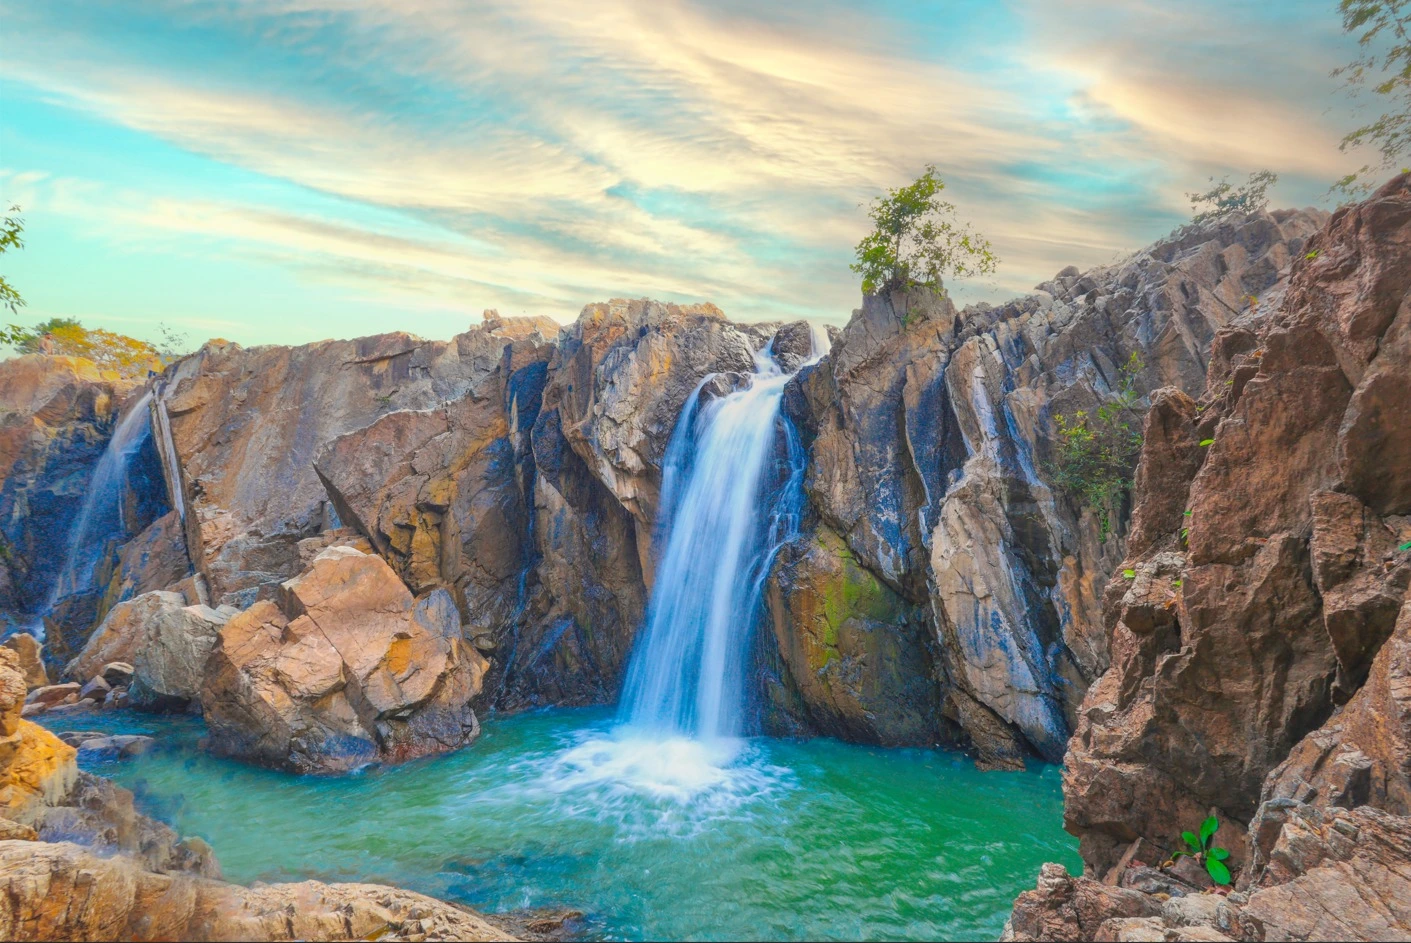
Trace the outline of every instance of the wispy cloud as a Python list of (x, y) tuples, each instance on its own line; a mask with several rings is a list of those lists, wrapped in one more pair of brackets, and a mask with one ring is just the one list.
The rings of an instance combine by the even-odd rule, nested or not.
[[(840, 319), (857, 300), (847, 261), (866, 220), (858, 204), (936, 162), (962, 210), (994, 239), (1005, 264), (997, 281), (961, 290), (980, 296), (1021, 291), (1069, 262), (1098, 263), (1171, 225), (1202, 174), (1270, 167), (1309, 179), (1332, 179), (1345, 165), (1325, 105), (1306, 100), (1326, 75), (1337, 24), (1309, 29), (1262, 5), (1229, 16), (1283, 33), (1285, 52), (1245, 51), (1207, 19), (1214, 7), (1145, 5), (1021, 3), (983, 15), (1009, 17), (1008, 42), (940, 57), (917, 37), (937, 25), (833, 3), (765, 10), (668, 0), (465, 2), (446, 0), (248, 0), (240, 4), (169, 0), (143, 6), (55, 1), (43, 4), (0, 3), (6, 22), (27, 41), (7, 44), (0, 73), (37, 99), (329, 199), (315, 211), (295, 200), (234, 198), (186, 179), (180, 199), (152, 178), (144, 192), (89, 202), (90, 227), (227, 243), (246, 257), (413, 304), (418, 296), (535, 308), (566, 318), (587, 300), (627, 293), (713, 300), (750, 318), (807, 313)], [(976, 25), (959, 19), (940, 25), (961, 32)]]

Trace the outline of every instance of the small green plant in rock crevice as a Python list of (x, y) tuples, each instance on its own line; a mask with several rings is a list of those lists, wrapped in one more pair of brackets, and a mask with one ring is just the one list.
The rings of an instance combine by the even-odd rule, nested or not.
[(1183, 832), (1181, 836), (1188, 850), (1175, 851), (1165, 865), (1167, 867), (1173, 866), (1176, 860), (1182, 856), (1193, 857), (1205, 867), (1207, 873), (1216, 885), (1227, 886), (1231, 884), (1231, 874), (1225, 862), (1229, 857), (1230, 853), (1226, 848), (1213, 846), (1213, 836), (1220, 826), (1217, 817), (1211, 814), (1202, 824), (1198, 836), (1190, 831)]
[(1105, 542), (1111, 531), (1113, 517), (1117, 514), (1132, 485), (1132, 478), (1142, 443), (1139, 408), (1141, 397), (1136, 388), (1136, 380), (1144, 364), (1134, 351), (1120, 370), (1120, 382), (1115, 396), (1090, 415), (1085, 409), (1055, 416), (1056, 439), (1053, 457), (1046, 470), (1055, 486), (1069, 497), (1098, 513), (1101, 540)]

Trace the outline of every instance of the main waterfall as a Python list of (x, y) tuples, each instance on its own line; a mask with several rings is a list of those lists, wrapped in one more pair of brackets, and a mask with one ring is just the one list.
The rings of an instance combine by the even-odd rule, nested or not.
[[(700, 386), (686, 403), (668, 448), (663, 475), (664, 550), (660, 558), (643, 634), (629, 666), (619, 714), (624, 724), (637, 730), (711, 740), (738, 736), (744, 732), (746, 652), (767, 569), (777, 549), (797, 525), (803, 459), (787, 425), (783, 423), (788, 455), (782, 486), (767, 504), (765, 490), (780, 444), (780, 405), (789, 374), (782, 371), (765, 346), (756, 355), (756, 369), (743, 388), (698, 406)], [(815, 330), (810, 364), (827, 352), (827, 335)]]

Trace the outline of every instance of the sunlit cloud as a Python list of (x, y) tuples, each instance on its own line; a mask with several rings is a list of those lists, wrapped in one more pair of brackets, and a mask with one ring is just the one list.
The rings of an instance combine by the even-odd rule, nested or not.
[(143, 5), (0, 2), (7, 24), (27, 37), (0, 57), (0, 77), (55, 114), (75, 114), (279, 185), (268, 192), (230, 193), (193, 171), (108, 185), (95, 170), (81, 176), (32, 162), (5, 179), (6, 192), (41, 188), (73, 225), (155, 253), (215, 251), (375, 299), (393, 311), (426, 305), (524, 308), (569, 319), (584, 302), (625, 294), (714, 301), (736, 316), (845, 318), (858, 297), (847, 261), (867, 222), (861, 203), (935, 162), (951, 185), (946, 194), (994, 241), (1004, 264), (994, 280), (955, 287), (959, 296), (993, 300), (1026, 289), (1069, 263), (1099, 264), (1171, 228), (1205, 175), (1271, 167), (1304, 182), (1287, 191), (1305, 200), (1313, 181), (1332, 180), (1348, 166), (1325, 101), (1309, 102), (1337, 55), (1336, 23), (1292, 28), (1284, 11), (1238, 10), (1231, 19), (1291, 32), (1281, 57), (1247, 51), (1212, 27), (1209, 6), (1018, 3), (984, 15), (1006, 18), (1004, 41), (940, 56), (919, 38), (931, 27), (963, 32), (977, 25), (948, 14), (823, 4), (762, 10), (673, 0), (466, 2), (447, 0), (249, 0), (239, 4), (170, 0)]

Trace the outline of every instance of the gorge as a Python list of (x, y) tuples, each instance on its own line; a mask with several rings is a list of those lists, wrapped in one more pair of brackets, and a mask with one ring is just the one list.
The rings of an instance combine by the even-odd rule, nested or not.
[[(60, 848), (59, 813), (78, 776), (98, 772), (135, 792), (140, 811), (209, 841), (229, 880), (377, 880), (495, 914), (549, 908), (581, 911), (564, 932), (620, 938), (774, 938), (1248, 939), (1399, 938), (1411, 933), (1408, 639), (1411, 602), (1411, 181), (1402, 174), (1364, 202), (1336, 211), (1261, 211), (1194, 225), (1107, 267), (1065, 270), (1016, 301), (957, 309), (944, 295), (916, 290), (872, 295), (832, 337), (809, 323), (735, 324), (713, 306), (618, 300), (586, 306), (573, 324), (495, 315), (447, 342), (394, 334), (281, 348), (211, 341), (149, 383), (107, 375), (77, 359), (32, 354), (0, 362), (0, 605), (14, 635), (43, 617), (43, 668), (74, 689), (33, 698), (16, 730), (158, 737), (140, 757), (54, 750), (54, 785), (10, 809), (15, 825)], [(1058, 419), (1112, 400), (1128, 367), (1145, 419), (1131, 500), (1104, 511), (1055, 484)], [(1236, 882), (1227, 896), (1165, 862), (1183, 832), (1215, 813)], [(11, 885), (8, 927), (38, 927), (55, 905), (39, 884)]]

